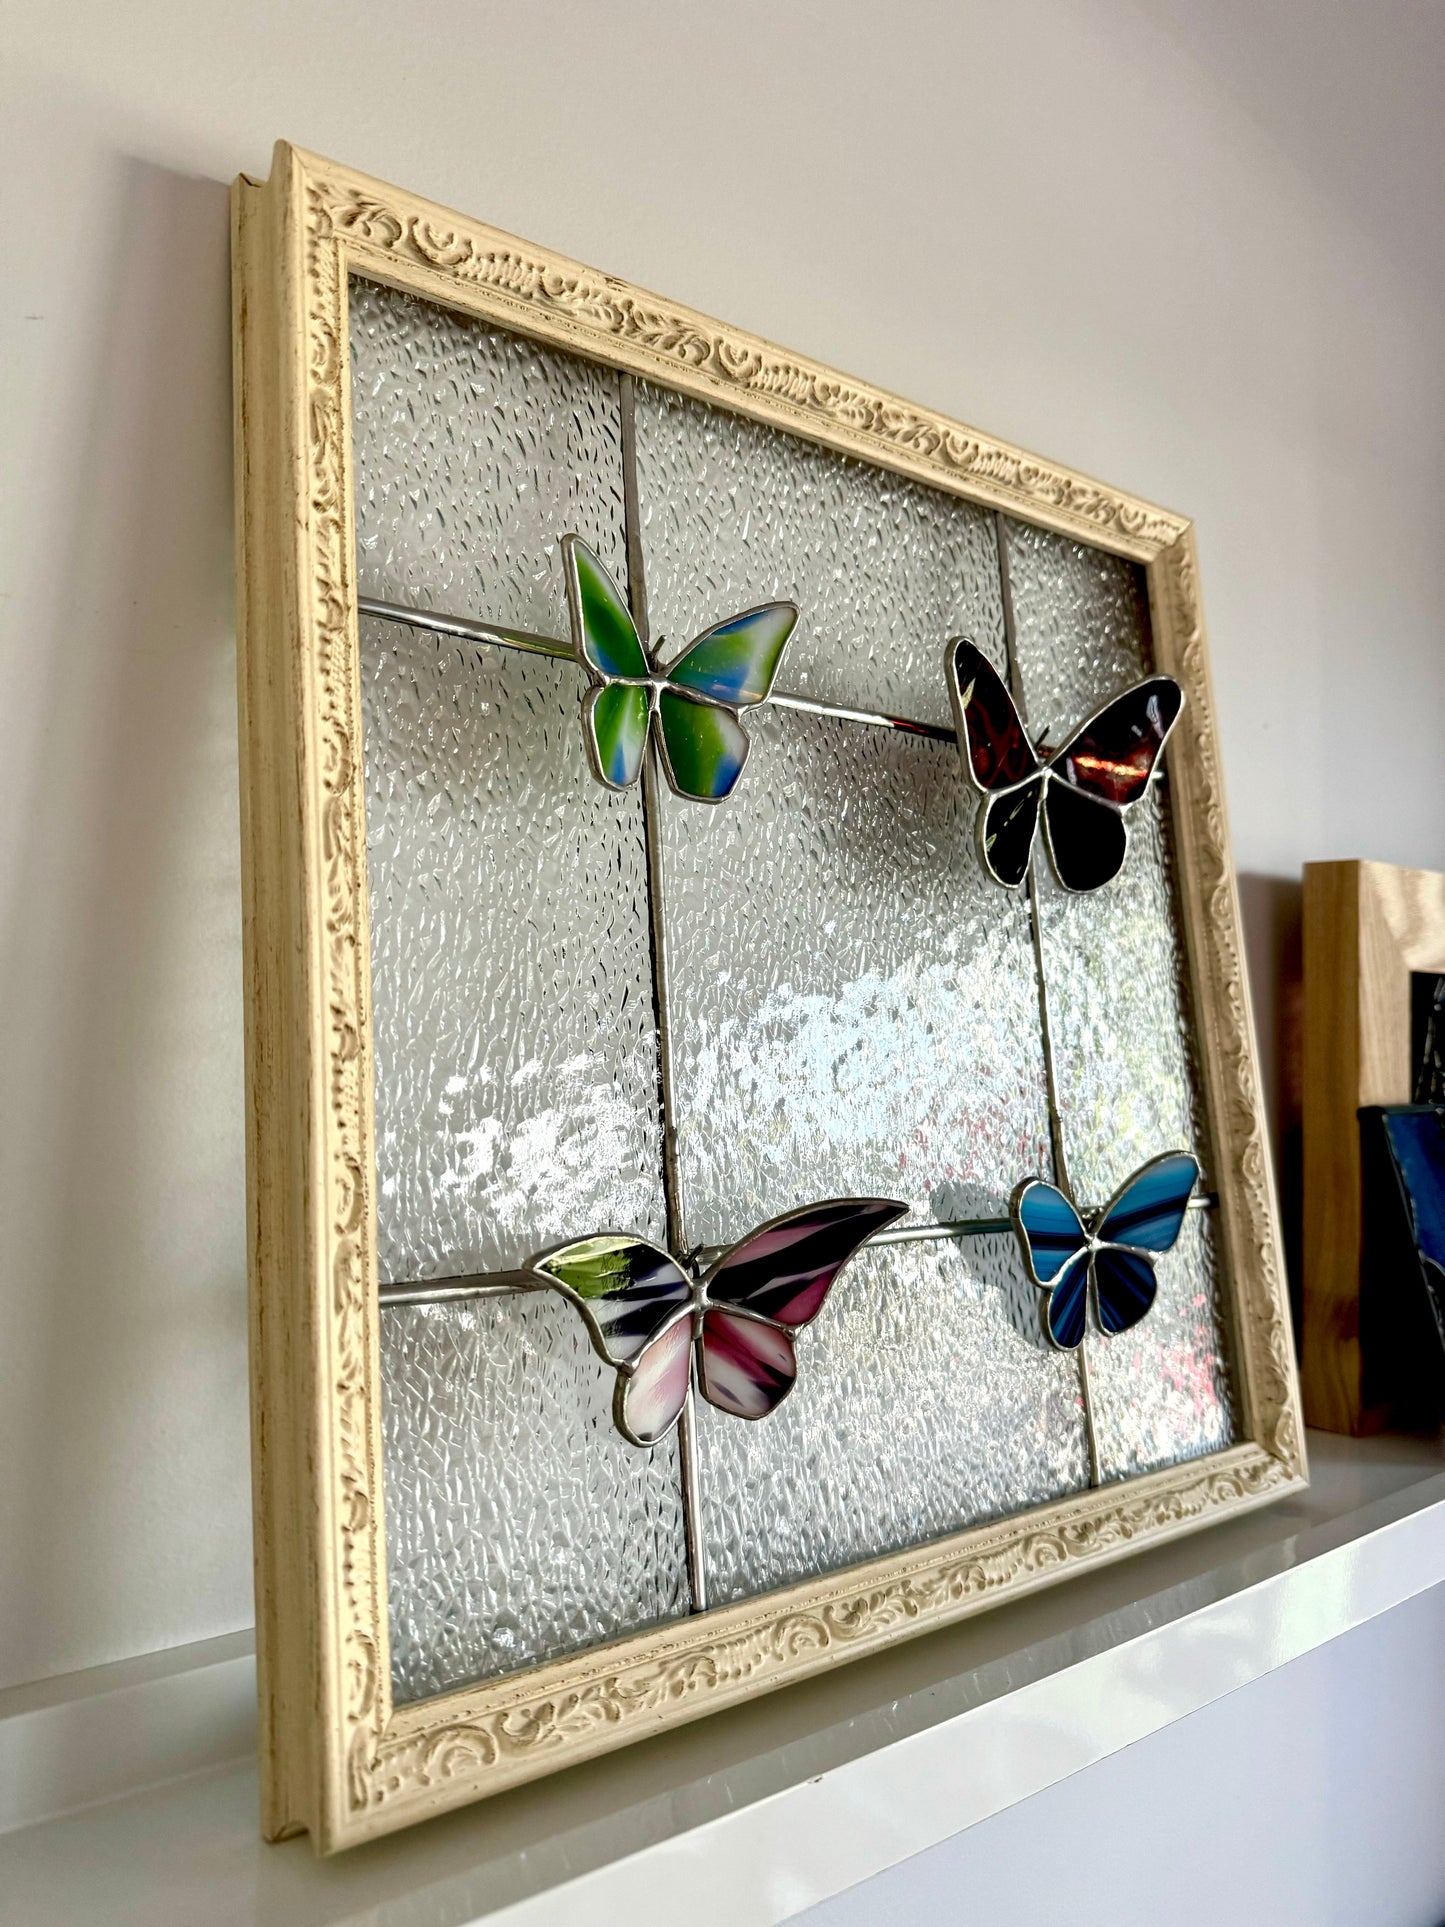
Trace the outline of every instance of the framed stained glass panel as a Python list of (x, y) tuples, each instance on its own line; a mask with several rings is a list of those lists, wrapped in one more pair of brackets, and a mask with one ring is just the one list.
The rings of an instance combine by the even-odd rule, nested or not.
[(265, 1826), (333, 1850), (704, 1713), (1295, 1488), (1306, 1476), (1189, 523), (664, 301), (283, 145), (270, 180), (235, 195), (253, 1375)]

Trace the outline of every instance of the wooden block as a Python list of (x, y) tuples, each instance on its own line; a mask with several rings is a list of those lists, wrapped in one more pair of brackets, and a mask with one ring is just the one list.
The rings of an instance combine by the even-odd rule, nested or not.
[(1357, 1435), (1389, 1423), (1389, 1402), (1366, 1403), (1366, 1376), (1360, 1341), (1361, 1225), (1360, 1105), (1410, 1102), (1410, 978), (1413, 971), (1445, 971), (1445, 875), (1372, 862), (1343, 860), (1304, 866), (1303, 1262), (1302, 1379), (1307, 1424)]

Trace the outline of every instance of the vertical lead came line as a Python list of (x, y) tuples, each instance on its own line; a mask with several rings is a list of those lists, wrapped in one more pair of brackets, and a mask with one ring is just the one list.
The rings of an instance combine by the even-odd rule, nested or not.
[[(662, 1129), (662, 1176), (669, 1250), (679, 1255), (687, 1251), (678, 1166), (674, 1118), (669, 1015), (667, 943), (664, 906), (657, 752), (650, 729), (641, 772), (654, 1013), (658, 1050), (658, 1098)], [(634, 383), (628, 374), (619, 375), (625, 528), (629, 605), (638, 634), (645, 647), (650, 643), (637, 480)], [(707, 1610), (707, 1584), (702, 1532), (701, 1489), (695, 1426), (695, 1347), (687, 1396), (678, 1427), (687, 1568), (693, 1612)]]
[[(1041, 919), (1035, 868), (1039, 834), (1037, 830), (1025, 886), (1037, 982), (1054, 1183), (1072, 1198), (1057, 1087), (1041, 930)], [(1015, 618), (1004, 521), (1001, 511), (995, 511), (994, 521), (1010, 694), (1026, 731), (1027, 713), (1017, 658)], [(1077, 1353), (1092, 1488), (1101, 1485), (1099, 1450), (1088, 1361), (1088, 1328), (1086, 1307), (1085, 1329)]]

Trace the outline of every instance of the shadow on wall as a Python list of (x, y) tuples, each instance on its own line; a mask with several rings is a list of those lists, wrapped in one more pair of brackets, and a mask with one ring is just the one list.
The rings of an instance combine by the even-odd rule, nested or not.
[(1303, 985), (1302, 981), (1302, 882), (1242, 872), (1238, 879), (1248, 967), (1280, 1203), (1282, 1233), (1297, 1349), (1301, 1327)]
[(7, 1676), (26, 1679), (236, 1627), (249, 1622), (239, 875), (232, 579), (228, 207), (225, 187), (119, 157), (108, 230), (113, 248), (80, 447), (54, 451), (71, 493), (68, 549), (53, 558), (53, 626), (30, 639), (45, 664), (44, 694), (30, 722), (46, 744), (41, 776), (14, 833), (21, 852), (15, 918), (0, 934), (0, 1012), (13, 1035), (7, 1109), (14, 1132), (7, 1244), (22, 1256), (11, 1284), (31, 1338), (1, 1432), (10, 1601), (0, 1635)]

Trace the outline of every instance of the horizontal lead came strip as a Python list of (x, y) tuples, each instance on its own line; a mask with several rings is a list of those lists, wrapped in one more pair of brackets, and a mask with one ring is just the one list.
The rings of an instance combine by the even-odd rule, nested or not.
[(446, 1278), (433, 1281), (407, 1281), (380, 1285), (379, 1300), (383, 1308), (441, 1304), (512, 1295), (517, 1293), (537, 1290), (536, 1275), (522, 1270)]
[(571, 645), (554, 638), (501, 628), (465, 618), (363, 596), (358, 596), (358, 613), (401, 626), (413, 627), (482, 644), (490, 644), (557, 659), (576, 661)]
[(774, 692), (768, 700), (775, 706), (800, 712), (860, 723), (865, 725), (881, 727), (927, 739), (957, 745), (956, 731), (944, 726), (919, 722), (878, 712), (869, 712), (778, 692)]
[[(490, 644), (560, 660), (576, 661), (572, 647), (558, 639), (502, 628), (465, 618), (363, 596), (358, 596), (358, 613), (401, 626), (407, 626), (480, 644)], [(888, 729), (936, 741), (957, 744), (954, 729), (878, 712), (866, 711), (776, 691), (768, 700), (777, 707)]]
[[(383, 621), (482, 644), (489, 644), (558, 660), (577, 661), (573, 647), (559, 639), (502, 628), (466, 618), (359, 595), (357, 603), (359, 614)], [(767, 699), (772, 705), (795, 711), (883, 728), (929, 740), (956, 745), (959, 738), (951, 727), (841, 705), (776, 691)], [(1156, 765), (1150, 780), (1162, 784), (1167, 776), (1162, 762)]]
[[(383, 1309), (456, 1303), (537, 1290), (535, 1275), (525, 1271), (509, 1271), (425, 1281), (403, 1281), (379, 1286), (379, 1301)], [(1005, 1216), (926, 1224), (898, 1225), (885, 1228), (859, 1247), (916, 1242), (959, 1242), (969, 1237), (1012, 1231), (1012, 1220)], [(691, 1265), (704, 1270), (732, 1247), (700, 1247), (691, 1254)], [(1219, 1204), (1216, 1192), (1191, 1197), (1186, 1208), (1195, 1211), (1214, 1209)]]
[[(1009, 1216), (923, 1223), (894, 1224), (876, 1233), (860, 1247), (860, 1251), (875, 1246), (920, 1242), (960, 1242), (970, 1237), (1012, 1232), (1014, 1224)], [(700, 1247), (691, 1254), (694, 1265), (705, 1269), (728, 1251), (731, 1246)], [(1186, 1208), (1192, 1210), (1212, 1209), (1217, 1205), (1217, 1194), (1209, 1193), (1189, 1198)]]

